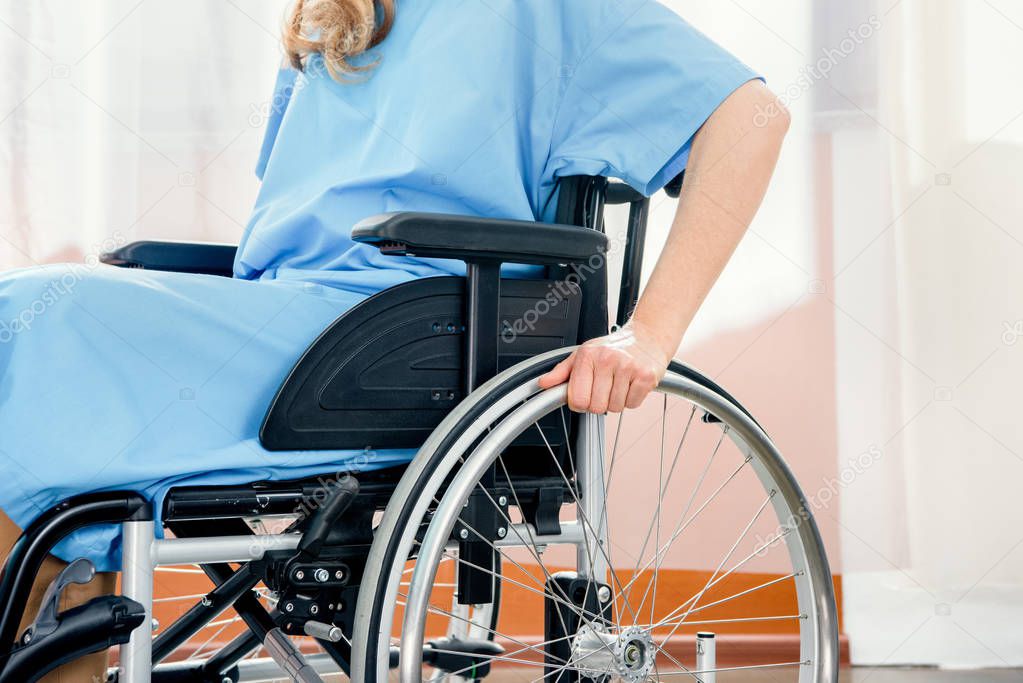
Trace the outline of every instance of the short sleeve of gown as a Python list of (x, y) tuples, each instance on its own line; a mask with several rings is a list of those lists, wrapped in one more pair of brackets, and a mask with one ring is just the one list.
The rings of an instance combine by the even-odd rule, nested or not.
[(648, 196), (657, 191), (685, 169), (693, 136), (714, 111), (733, 91), (759, 75), (660, 3), (649, 0), (588, 0), (587, 35), (577, 42), (578, 62), (564, 66), (565, 85), (554, 123), (550, 161), (553, 176), (602, 175), (617, 177)]

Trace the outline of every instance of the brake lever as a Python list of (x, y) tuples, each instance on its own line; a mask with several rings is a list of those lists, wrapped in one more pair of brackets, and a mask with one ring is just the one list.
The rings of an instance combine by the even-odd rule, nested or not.
[(96, 571), (92, 562), (85, 558), (78, 558), (62, 570), (48, 587), (42, 599), (39, 611), (35, 619), (22, 636), (22, 643), (27, 645), (31, 642), (54, 632), (59, 625), (58, 616), (60, 612), (60, 603), (64, 590), (71, 584), (87, 584), (94, 578)]

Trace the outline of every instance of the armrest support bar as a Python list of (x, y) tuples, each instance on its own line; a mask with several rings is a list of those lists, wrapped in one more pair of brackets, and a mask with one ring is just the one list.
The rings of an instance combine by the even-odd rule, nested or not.
[(216, 275), (230, 277), (237, 248), (233, 245), (209, 243), (196, 243), (165, 241), (152, 241), (146, 240), (131, 243), (112, 251), (102, 254), (100, 259), (103, 263), (114, 266), (163, 271)]
[(419, 212), (396, 212), (371, 217), (356, 224), (352, 231), (352, 240), (377, 245), (382, 253), (466, 260), (470, 262), (491, 261), (546, 265), (582, 263), (607, 249), (607, 238), (602, 232), (578, 226)]

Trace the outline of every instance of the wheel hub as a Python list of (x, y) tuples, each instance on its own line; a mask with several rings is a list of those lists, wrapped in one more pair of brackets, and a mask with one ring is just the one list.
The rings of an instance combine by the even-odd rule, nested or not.
[(604, 626), (586, 625), (580, 628), (573, 641), (572, 665), (589, 677), (614, 676), (630, 683), (645, 680), (653, 668), (656, 652), (656, 646), (651, 636), (640, 627), (630, 627), (617, 634), (610, 633)]
[(637, 627), (630, 627), (622, 632), (619, 637), (620, 646), (619, 650), (618, 673), (621, 678), (627, 681), (644, 681), (654, 666), (656, 651), (655, 643), (649, 633)]

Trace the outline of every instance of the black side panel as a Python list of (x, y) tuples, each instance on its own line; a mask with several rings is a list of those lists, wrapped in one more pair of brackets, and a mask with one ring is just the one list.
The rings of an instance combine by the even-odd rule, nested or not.
[[(270, 450), (417, 448), (447, 413), (464, 398), (463, 350), (464, 336), (464, 277), (440, 277), (407, 283), (374, 295), (339, 318), (309, 348), (286, 379), (270, 407), (260, 431), (261, 443)], [(502, 280), (500, 311), (503, 331), (499, 347), (500, 371), (532, 356), (575, 343), (578, 334), (580, 297), (563, 285), (547, 280)]]

